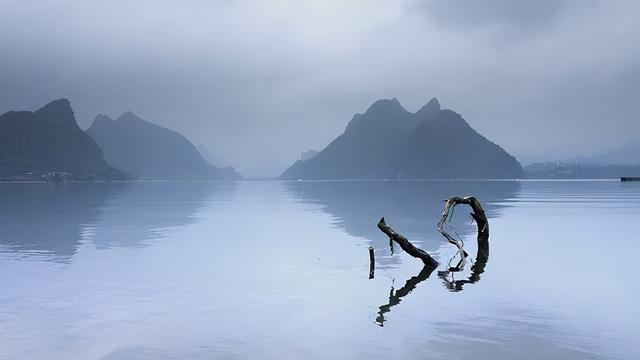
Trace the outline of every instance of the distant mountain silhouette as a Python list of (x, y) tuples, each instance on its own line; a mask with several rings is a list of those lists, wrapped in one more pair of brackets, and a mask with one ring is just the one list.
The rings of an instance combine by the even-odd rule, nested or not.
[(232, 167), (218, 168), (208, 163), (192, 143), (179, 133), (159, 126), (138, 117), (131, 112), (126, 112), (115, 120), (103, 115), (98, 115), (87, 132), (99, 145), (103, 150), (106, 158), (112, 165), (143, 178), (158, 179), (215, 179), (222, 180), (237, 179), (241, 177)]
[(364, 114), (356, 114), (347, 126), (346, 130), (317, 155), (305, 161), (297, 161), (279, 177), (283, 179), (425, 179), (460, 178), (510, 178), (521, 177), (522, 167), (514, 157), (473, 130), (461, 116), (450, 110), (442, 110), (437, 99), (433, 98), (416, 113), (411, 113), (404, 109), (396, 98), (376, 101)]
[(76, 121), (70, 103), (67, 99), (60, 99), (51, 102), (42, 108), (34, 112), (28, 111), (10, 111), (0, 117), (0, 179), (34, 180), (47, 179), (66, 180), (125, 179), (127, 174), (113, 168), (109, 165), (95, 141), (81, 130)]
[(631, 141), (611, 150), (594, 156), (586, 157), (578, 157), (570, 160), (570, 162), (574, 162), (594, 164), (611, 165), (640, 165), (640, 141)]
[(539, 179), (618, 179), (625, 176), (640, 176), (640, 165), (622, 165), (573, 162), (548, 162), (544, 163), (538, 163), (527, 166), (524, 169), (526, 178)]

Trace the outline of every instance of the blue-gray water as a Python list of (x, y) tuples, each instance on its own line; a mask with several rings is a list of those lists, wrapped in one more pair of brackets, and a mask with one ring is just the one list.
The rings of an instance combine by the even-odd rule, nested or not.
[[(640, 285), (637, 262), (640, 251), (640, 184), (608, 181), (561, 182), (383, 181), (375, 182), (297, 182), (66, 184), (0, 184), (0, 359), (514, 359), (639, 359)], [(435, 230), (446, 196), (476, 194), (484, 204), (490, 220), (490, 254), (483, 273), (471, 275), (472, 262), (460, 273), (439, 276), (457, 251)], [(437, 258), (443, 265), (431, 273), (421, 273), (422, 263), (397, 249), (391, 257), (388, 240), (375, 226), (383, 214), (391, 226)], [(472, 260), (476, 257), (475, 225), (469, 224), (468, 209), (458, 207), (451, 225), (464, 240)], [(374, 245), (377, 265), (374, 280), (369, 280), (368, 245)]]

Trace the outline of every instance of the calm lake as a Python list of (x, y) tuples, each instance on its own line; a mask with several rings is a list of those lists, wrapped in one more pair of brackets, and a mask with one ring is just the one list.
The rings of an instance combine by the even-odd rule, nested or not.
[[(185, 182), (28, 184), (0, 183), (0, 359), (574, 359), (640, 359), (640, 284), (637, 261), (640, 250), (640, 184), (614, 181), (400, 181), (248, 182), (231, 183)], [(482, 201), (490, 221), (490, 253), (487, 261), (476, 262), (476, 229), (465, 206), (457, 207), (449, 227), (463, 239), (471, 258), (462, 272), (446, 273), (458, 261), (457, 252), (436, 230), (445, 197), (475, 195)], [(431, 272), (396, 246), (392, 256), (388, 238), (375, 227), (381, 216), (397, 231), (432, 254), (442, 265)], [(369, 279), (369, 245), (375, 248), (376, 266), (374, 279)]]

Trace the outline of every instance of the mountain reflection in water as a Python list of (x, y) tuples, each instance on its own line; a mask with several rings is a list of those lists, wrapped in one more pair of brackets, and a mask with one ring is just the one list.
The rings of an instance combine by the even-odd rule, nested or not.
[(9, 183), (0, 185), (0, 216), (3, 220), (0, 224), (0, 252), (13, 253), (68, 263), (82, 243), (89, 241), (99, 248), (146, 246), (148, 242), (161, 238), (167, 229), (188, 224), (193, 221), (192, 216), (204, 202), (214, 194), (218, 187), (233, 187), (233, 183), (187, 182), (178, 182), (171, 184), (171, 191), (167, 191), (167, 184), (161, 182), (131, 183)]

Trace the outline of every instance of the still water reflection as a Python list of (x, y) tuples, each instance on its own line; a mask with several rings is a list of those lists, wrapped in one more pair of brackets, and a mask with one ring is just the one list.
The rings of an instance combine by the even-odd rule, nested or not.
[(145, 246), (149, 240), (161, 238), (167, 229), (193, 222), (193, 215), (217, 189), (223, 187), (230, 195), (234, 184), (222, 184), (195, 182), (180, 185), (157, 182), (143, 183), (122, 183), (114, 184), (92, 183), (44, 184), (31, 184), (9, 183), (0, 185), (0, 247), (0, 251), (13, 252), (21, 255), (42, 257), (57, 261), (67, 262), (84, 240), (89, 239), (97, 248)]
[[(637, 359), (640, 354), (633, 341), (638, 335), (640, 281), (636, 275), (637, 222), (640, 217), (640, 185), (614, 182), (403, 181), (351, 182), (128, 183), (124, 184), (0, 184), (0, 359), (268, 359), (301, 358), (336, 359), (496, 358)], [(452, 225), (473, 259), (462, 272), (447, 272), (450, 260), (456, 265), (456, 249), (442, 238), (435, 228), (447, 196), (475, 194), (483, 203), (491, 224), (491, 256), (484, 258), (475, 241), (476, 232), (464, 207), (457, 208)], [(422, 263), (398, 250), (392, 256), (387, 238), (375, 226), (382, 215), (398, 231), (440, 260), (440, 268), (423, 268)], [(376, 278), (368, 280), (368, 251), (370, 245), (376, 249)]]

